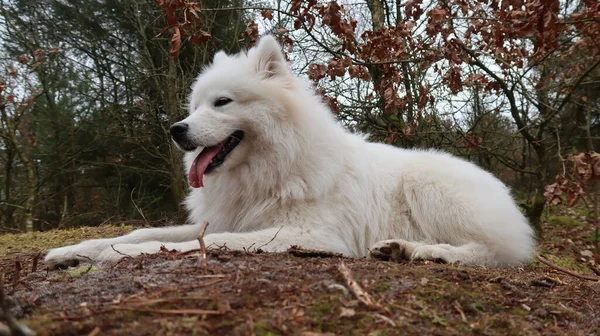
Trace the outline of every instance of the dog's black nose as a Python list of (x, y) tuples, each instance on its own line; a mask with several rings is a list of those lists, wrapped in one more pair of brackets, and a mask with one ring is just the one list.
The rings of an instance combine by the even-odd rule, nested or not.
[(177, 141), (181, 140), (186, 134), (188, 130), (189, 126), (187, 123), (181, 122), (177, 122), (170, 127), (170, 132), (174, 140)]

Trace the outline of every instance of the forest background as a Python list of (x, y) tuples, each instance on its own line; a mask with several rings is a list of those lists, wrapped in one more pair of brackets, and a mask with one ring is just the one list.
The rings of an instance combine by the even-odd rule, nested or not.
[(478, 1), (474, 0), (440, 1), (296, 1), (76, 0), (1, 0), (0, 9), (0, 232), (32, 231), (127, 222), (154, 225), (176, 224), (186, 221), (181, 203), (187, 190), (180, 152), (169, 142), (168, 127), (186, 115), (185, 104), (191, 83), (217, 50), (234, 53), (254, 44), (260, 35), (270, 33), (279, 38), (295, 72), (313, 83), (342, 123), (353, 131), (369, 133), (372, 140), (407, 148), (437, 148), (471, 160), (507, 183), (539, 235), (543, 235), (540, 223), (545, 208), (561, 203), (580, 203), (587, 208), (586, 223), (597, 233), (596, 177), (600, 175), (600, 158), (593, 150), (600, 145), (600, 4), (596, 1)]

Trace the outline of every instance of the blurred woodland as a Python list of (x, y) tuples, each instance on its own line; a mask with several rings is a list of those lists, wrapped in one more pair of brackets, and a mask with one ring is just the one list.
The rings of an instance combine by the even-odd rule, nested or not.
[(71, 0), (0, 0), (0, 231), (28, 231), (102, 224), (106, 221), (184, 222), (186, 217), (180, 204), (187, 190), (180, 154), (169, 141), (168, 126), (186, 115), (185, 104), (191, 82), (218, 49), (233, 53), (254, 44), (260, 35), (270, 33), (279, 37), (294, 71), (313, 83), (342, 123), (353, 131), (370, 133), (372, 139), (407, 148), (437, 147), (475, 162), (507, 183), (539, 234), (539, 221), (548, 205), (579, 203), (588, 208), (587, 222), (597, 228), (596, 178), (600, 176), (600, 156), (594, 152), (600, 144), (600, 4), (596, 1), (479, 1), (475, 0), (437, 1), (299, 1)]

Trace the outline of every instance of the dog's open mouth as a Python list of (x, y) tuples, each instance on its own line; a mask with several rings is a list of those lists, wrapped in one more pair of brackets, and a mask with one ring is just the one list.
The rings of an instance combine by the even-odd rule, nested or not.
[(228, 138), (213, 146), (205, 147), (195, 159), (189, 172), (188, 181), (191, 187), (196, 188), (203, 187), (203, 178), (204, 174), (209, 173), (219, 166), (223, 164), (226, 157), (232, 150), (239, 145), (244, 136), (244, 131), (238, 130), (229, 136)]

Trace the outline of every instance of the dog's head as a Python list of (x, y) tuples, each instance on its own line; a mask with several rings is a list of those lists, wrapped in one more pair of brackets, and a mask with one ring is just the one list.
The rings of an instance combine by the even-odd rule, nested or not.
[(186, 151), (186, 165), (189, 171), (188, 179), (191, 186), (195, 188), (202, 187), (204, 174), (216, 174), (220, 171), (233, 169), (247, 162), (251, 153), (256, 147), (267, 146), (269, 141), (264, 141), (265, 134), (278, 132), (273, 130), (274, 125), (279, 125), (281, 121), (290, 118), (290, 111), (285, 105), (290, 104), (289, 88), (296, 85), (296, 79), (291, 73), (278, 44), (272, 36), (265, 36), (259, 41), (258, 45), (247, 52), (230, 56), (222, 52), (216, 54), (212, 64), (201, 73), (192, 88), (192, 92), (189, 98), (189, 116), (183, 120), (172, 125), (170, 129), (172, 138), (179, 148)]

